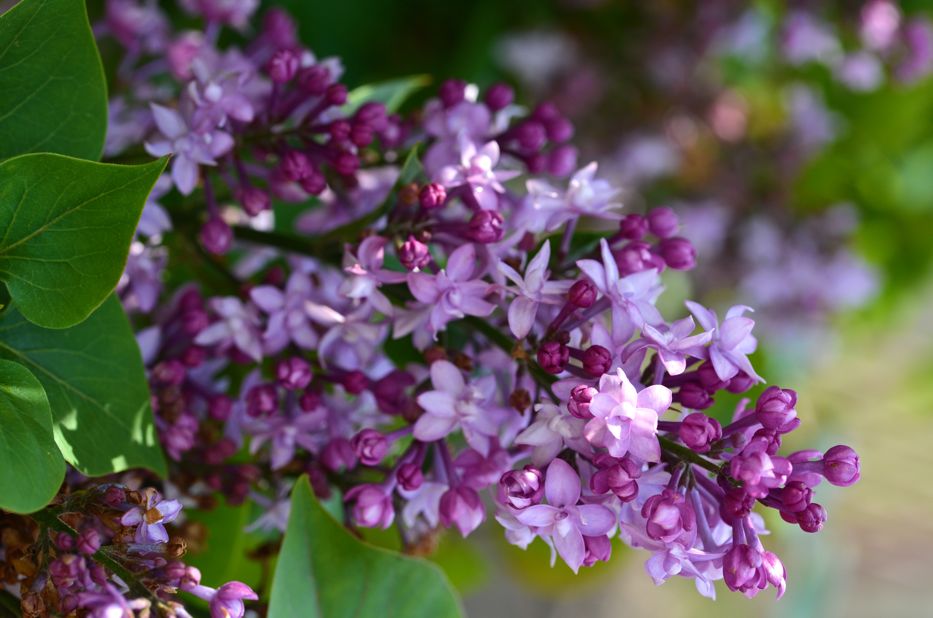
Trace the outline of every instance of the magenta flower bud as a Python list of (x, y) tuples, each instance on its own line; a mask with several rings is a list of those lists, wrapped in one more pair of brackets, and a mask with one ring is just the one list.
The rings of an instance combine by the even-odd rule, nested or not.
[(409, 270), (417, 270), (423, 268), (430, 262), (431, 256), (427, 245), (418, 240), (410, 235), (407, 240), (398, 248), (398, 256), (399, 260), (404, 267)]
[(396, 474), (396, 477), (400, 487), (406, 491), (414, 491), (420, 488), (423, 483), (424, 478), (421, 466), (414, 463), (408, 462), (400, 466)]
[(325, 446), (321, 454), (321, 461), (323, 465), (332, 471), (336, 472), (353, 469), (357, 462), (355, 450), (349, 440), (342, 438), (332, 438)]
[(371, 484), (366, 484), (353, 487), (346, 494), (344, 499), (348, 502), (353, 501), (353, 505), (350, 512), (353, 520), (358, 526), (372, 528), (379, 527), (385, 529), (391, 525), (395, 515), (390, 492), (386, 491), (383, 486)]
[(648, 222), (646, 218), (639, 214), (628, 214), (621, 219), (619, 225), (619, 235), (628, 240), (641, 240), (648, 233)]
[(246, 186), (240, 189), (238, 197), (244, 211), (250, 216), (255, 216), (270, 208), (271, 202), (268, 194), (264, 191), (255, 187)]
[(540, 123), (532, 120), (528, 120), (519, 125), (515, 130), (514, 136), (521, 149), (530, 152), (535, 152), (541, 149), (547, 141), (547, 133), (545, 127)]
[(775, 456), (780, 449), (782, 441), (780, 433), (762, 428), (754, 433), (750, 441), (758, 441), (764, 445), (764, 450), (769, 456)]
[(101, 545), (101, 537), (99, 532), (96, 529), (90, 528), (81, 532), (76, 539), (76, 546), (79, 552), (86, 555), (91, 555), (97, 552)]
[(354, 174), (360, 166), (360, 160), (356, 155), (350, 152), (342, 152), (335, 157), (332, 163), (334, 169), (340, 174), (346, 176)]
[(124, 504), (126, 501), (126, 495), (125, 490), (121, 487), (110, 485), (105, 491), (103, 497), (103, 502), (111, 507), (117, 507)]
[(704, 362), (696, 369), (696, 375), (699, 380), (701, 386), (710, 393), (727, 388), (730, 382), (729, 380), (724, 381), (719, 378), (712, 363), (710, 362)]
[(210, 253), (217, 255), (221, 255), (227, 253), (231, 247), (233, 240), (233, 231), (228, 224), (218, 217), (211, 217), (201, 228), (199, 236), (202, 246)]
[(466, 236), (471, 240), (478, 243), (485, 244), (497, 242), (501, 239), (504, 233), (503, 226), (503, 218), (499, 213), (487, 210), (480, 210), (474, 214), (467, 226)]
[(544, 475), (540, 470), (527, 464), (522, 470), (511, 470), (503, 474), (499, 481), (499, 487), (507, 503), (514, 508), (522, 509), (540, 502), (544, 491)]
[(760, 396), (756, 402), (755, 413), (759, 422), (768, 430), (779, 431), (797, 417), (795, 408), (797, 397), (796, 392), (790, 389), (782, 389), (776, 386), (769, 386)]
[(540, 345), (537, 351), (537, 361), (544, 371), (555, 375), (561, 373), (569, 360), (569, 349), (564, 345), (556, 341), (546, 341)]
[(786, 589), (786, 570), (782, 563), (775, 553), (764, 551), (762, 553), (762, 570), (767, 580), (777, 591), (777, 600), (782, 597)]
[(305, 412), (312, 412), (320, 406), (321, 402), (320, 396), (315, 391), (305, 391), (299, 399), (299, 407)]
[(247, 413), (252, 417), (269, 416), (278, 410), (278, 394), (275, 386), (271, 384), (264, 384), (252, 387), (247, 394)]
[(447, 194), (444, 186), (438, 183), (428, 183), (421, 188), (418, 196), (420, 205), (426, 209), (433, 209), (442, 206), (447, 198)]
[(755, 498), (751, 496), (741, 488), (731, 488), (726, 491), (720, 505), (720, 515), (725, 522), (731, 525), (735, 525), (742, 519), (750, 514), (755, 502)]
[(282, 360), (277, 364), (276, 371), (276, 377), (280, 385), (289, 390), (300, 390), (305, 388), (310, 384), (312, 377), (312, 373), (310, 365), (303, 359), (298, 357), (292, 357)]
[(326, 90), (331, 78), (329, 69), (322, 65), (315, 65), (299, 70), (297, 78), (298, 87), (303, 91), (311, 95), (318, 96), (322, 95)]
[(713, 404), (713, 400), (709, 393), (701, 386), (695, 383), (689, 382), (682, 385), (678, 391), (674, 396), (675, 400), (679, 402), (686, 407), (695, 410), (700, 410), (708, 408)]
[(244, 600), (258, 600), (258, 595), (247, 585), (238, 581), (231, 581), (220, 586), (209, 601), (209, 607), (211, 616), (238, 618), (245, 614)]
[(368, 377), (363, 373), (359, 371), (352, 371), (344, 373), (340, 378), (340, 382), (349, 394), (358, 395), (367, 389), (370, 382)]
[(808, 507), (812, 500), (813, 494), (812, 489), (801, 481), (790, 481), (782, 488), (776, 492), (778, 498), (782, 504), (781, 510), (793, 513), (798, 513)]
[(797, 522), (802, 530), (809, 533), (816, 533), (820, 531), (825, 523), (827, 516), (825, 509), (818, 503), (812, 502), (804, 509), (796, 514)]
[(584, 419), (594, 418), (589, 409), (590, 404), (593, 398), (598, 394), (598, 390), (592, 386), (581, 384), (574, 387), (571, 391), (568, 403), (568, 410), (574, 417)]
[[(757, 382), (756, 380), (744, 372), (741, 371), (725, 383), (725, 388), (728, 392), (736, 394), (744, 393), (754, 386)], [(712, 369), (712, 365), (709, 363), (706, 364)]]
[(547, 171), (554, 176), (566, 176), (576, 169), (577, 164), (578, 152), (574, 146), (567, 144), (563, 144), (551, 149), (547, 156)]
[(313, 166), (310, 160), (306, 154), (300, 151), (294, 150), (289, 150), (282, 158), (279, 168), (283, 176), (289, 181), (296, 182), (308, 176), (313, 171)]
[(650, 538), (667, 543), (673, 542), (684, 533), (688, 533), (694, 530), (696, 526), (696, 517), (693, 509), (683, 496), (666, 487), (662, 492), (649, 498), (642, 507), (641, 514), (646, 520), (646, 533)]
[(296, 53), (289, 49), (281, 49), (274, 54), (268, 62), (266, 66), (266, 71), (273, 82), (281, 84), (291, 80), (296, 74), (299, 68), (299, 59)]
[(557, 143), (562, 143), (572, 139), (574, 132), (574, 128), (572, 123), (566, 117), (560, 117), (552, 118), (545, 122), (547, 137), (550, 141)]
[(210, 319), (207, 313), (202, 309), (198, 308), (193, 310), (188, 311), (181, 316), (182, 328), (187, 335), (195, 336), (210, 325)]
[(531, 117), (540, 121), (548, 121), (560, 117), (560, 112), (556, 106), (550, 102), (544, 102), (538, 104), (532, 112)]
[(837, 445), (826, 451), (822, 460), (822, 473), (829, 483), (838, 486), (846, 487), (856, 483), (860, 477), (860, 466), (858, 454), (850, 447), (843, 445)]
[(582, 362), (584, 371), (594, 377), (598, 377), (608, 372), (612, 364), (612, 355), (609, 350), (602, 346), (598, 345), (591, 345), (583, 354)]
[(514, 92), (512, 88), (506, 84), (502, 83), (496, 83), (488, 88), (484, 96), (484, 103), (493, 111), (498, 111), (506, 107), (511, 104), (514, 98)]
[(156, 384), (164, 386), (177, 386), (183, 383), (187, 374), (186, 369), (183, 363), (172, 358), (171, 360), (163, 361), (155, 365), (152, 370), (151, 377), (152, 381)]
[(362, 464), (368, 466), (376, 466), (383, 460), (389, 449), (390, 444), (385, 435), (373, 429), (365, 428), (359, 432), (350, 440), (357, 457)]
[(658, 247), (660, 255), (668, 267), (677, 270), (689, 270), (695, 267), (696, 263), (696, 250), (690, 241), (684, 238), (678, 237), (674, 237), (661, 240)]
[(672, 236), (677, 232), (679, 225), (679, 221), (675, 212), (670, 207), (661, 207), (653, 209), (647, 213), (647, 219), (650, 232), (659, 238), (668, 238)]
[(447, 527), (456, 526), (463, 537), (467, 536), (481, 524), (485, 518), (485, 509), (477, 492), (471, 488), (463, 485), (449, 489), (441, 496), (439, 511), (440, 520), (443, 526)]
[(618, 497), (622, 502), (628, 502), (635, 499), (638, 493), (638, 485), (637, 480), (641, 475), (641, 467), (628, 457), (618, 459), (606, 454), (602, 454), (596, 457), (595, 463), (600, 469), (593, 474), (590, 480), (590, 489), (597, 494), (604, 494), (610, 491)]
[(655, 261), (661, 261), (660, 268), (664, 267), (663, 260), (651, 252), (651, 247), (647, 242), (641, 241), (631, 241), (613, 254), (619, 267), (621, 274), (626, 275), (658, 267)]
[(328, 86), (325, 92), (325, 98), (328, 104), (332, 106), (340, 106), (347, 102), (348, 91), (345, 85), (339, 83), (335, 83)]
[(406, 389), (415, 384), (415, 378), (408, 372), (401, 370), (394, 370), (373, 384), (371, 390), (381, 411), (387, 414), (400, 414), (409, 400), (405, 393)]
[(449, 108), (454, 106), (461, 102), (465, 99), (467, 83), (461, 80), (450, 79), (441, 84), (438, 95), (444, 107)]
[(701, 412), (696, 412), (688, 415), (682, 420), (678, 431), (678, 435), (682, 442), (691, 449), (698, 453), (705, 453), (709, 451), (711, 444), (722, 437), (722, 428), (719, 422)]
[(591, 567), (597, 562), (608, 562), (611, 556), (612, 545), (609, 537), (605, 535), (599, 536), (589, 536), (583, 535), (585, 551), (583, 566)]
[(590, 307), (595, 302), (597, 295), (597, 289), (595, 285), (587, 279), (582, 279), (577, 281), (573, 284), (568, 292), (568, 301), (577, 308), (585, 309)]
[(59, 533), (54, 536), (56, 548), (63, 552), (71, 552), (75, 546), (75, 538), (69, 534), (64, 532)]
[(528, 171), (531, 174), (542, 174), (545, 172), (548, 162), (548, 158), (543, 152), (538, 152), (525, 156), (524, 160)]
[(326, 178), (322, 172), (315, 168), (311, 168), (306, 175), (298, 181), (299, 184), (304, 191), (310, 195), (320, 195), (327, 187), (327, 182)]
[(735, 544), (726, 554), (723, 559), (723, 577), (728, 588), (733, 591), (746, 592), (757, 587), (759, 580), (759, 569), (762, 565), (762, 556), (759, 551), (745, 544)]
[(356, 121), (365, 125), (376, 131), (380, 131), (385, 129), (388, 121), (387, 111), (384, 103), (374, 102), (368, 102), (361, 106), (354, 116)]

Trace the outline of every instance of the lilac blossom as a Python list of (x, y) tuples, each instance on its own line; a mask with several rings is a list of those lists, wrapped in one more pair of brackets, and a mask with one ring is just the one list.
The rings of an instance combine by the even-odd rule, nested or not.
[(262, 345), (259, 330), (259, 321), (254, 308), (233, 297), (214, 298), (210, 302), (211, 309), (217, 314), (220, 319), (199, 333), (195, 339), (196, 344), (206, 346), (218, 345), (222, 347), (233, 346), (257, 362), (261, 360), (263, 356)]
[(682, 374), (686, 368), (688, 357), (703, 358), (705, 354), (704, 347), (712, 339), (712, 333), (707, 331), (696, 335), (692, 335), (696, 325), (692, 317), (688, 317), (672, 323), (669, 327), (662, 325), (655, 327), (646, 323), (642, 328), (641, 337), (627, 346), (622, 353), (623, 360), (628, 360), (634, 354), (646, 348), (656, 349), (658, 359), (668, 373), (673, 376)]
[(498, 194), (504, 193), (505, 189), (501, 183), (516, 177), (519, 172), (507, 171), (496, 171), (500, 155), (500, 149), (498, 143), (494, 141), (487, 143), (480, 148), (472, 141), (461, 140), (460, 146), (461, 152), (459, 165), (450, 165), (443, 168), (436, 174), (436, 180), (447, 188), (465, 187), (477, 207), (486, 210), (496, 210), (499, 202)]
[(250, 291), (250, 298), (257, 307), (269, 316), (263, 339), (263, 349), (268, 354), (277, 354), (291, 342), (303, 349), (313, 349), (319, 341), (306, 306), (312, 292), (312, 285), (310, 279), (306, 274), (296, 271), (290, 275), (283, 291), (271, 285), (259, 286)]
[(548, 281), (548, 266), (551, 254), (549, 241), (545, 241), (540, 251), (528, 264), (523, 277), (503, 261), (498, 264), (499, 270), (515, 284), (515, 297), (509, 308), (508, 314), (509, 326), (513, 334), (520, 339), (528, 335), (533, 326), (539, 305), (543, 303), (552, 304), (559, 304), (563, 302), (561, 296), (569, 289), (571, 281)]
[(734, 306), (727, 311), (721, 324), (714, 312), (693, 301), (687, 301), (686, 305), (704, 330), (712, 332), (712, 339), (708, 349), (709, 358), (719, 378), (725, 380), (733, 378), (741, 371), (759, 382), (765, 381), (754, 370), (748, 357), (757, 347), (757, 341), (751, 332), (756, 323), (742, 314), (753, 309), (743, 305)]
[(520, 225), (533, 232), (551, 232), (582, 216), (587, 216), (615, 220), (621, 217), (614, 212), (621, 204), (615, 200), (620, 191), (605, 180), (595, 179), (597, 164), (593, 162), (577, 171), (571, 178), (566, 191), (555, 188), (545, 181), (535, 179), (527, 181), (528, 198), (520, 214)]
[(130, 509), (121, 517), (120, 522), (126, 526), (137, 526), (134, 536), (135, 541), (140, 544), (153, 543), (168, 543), (169, 537), (164, 525), (175, 520), (183, 507), (178, 500), (163, 500), (161, 495), (153, 489), (148, 489), (144, 494), (145, 502), (141, 506)]

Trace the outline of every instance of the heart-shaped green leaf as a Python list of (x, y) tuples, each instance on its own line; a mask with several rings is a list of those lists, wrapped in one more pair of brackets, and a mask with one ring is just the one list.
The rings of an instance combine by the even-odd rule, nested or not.
[(65, 464), (53, 438), (51, 413), (48, 400), (42, 385), (27, 368), (15, 362), (0, 360), (0, 509), (26, 514), (41, 509), (55, 496), (64, 478)]
[(84, 320), (112, 292), (123, 270), (131, 241), (148, 194), (167, 162), (160, 160), (136, 167), (95, 163), (52, 154), (28, 154), (0, 162), (0, 279), (5, 281), (15, 305), (26, 318), (45, 328), (65, 328)]
[(31, 152), (52, 152), (95, 160), (100, 157), (106, 133), (107, 119), (106, 83), (100, 59), (88, 21), (84, 0), (23, 0), (0, 17), (0, 159)]
[(61, 330), (44, 329), (28, 321), (12, 307), (0, 315), (0, 357), (19, 362), (26, 366), (44, 386), (52, 411), (55, 440), (66, 460), (82, 472), (94, 476), (117, 472), (133, 467), (144, 467), (164, 475), (165, 463), (158, 442), (149, 400), (149, 392), (140, 352), (128, 320), (117, 298), (111, 296), (85, 321), (69, 329)]
[(294, 487), (288, 525), (273, 581), (268, 618), (291, 618), (298, 615), (307, 618), (339, 618), (355, 616), (376, 616), (406, 618), (445, 618), (462, 616), (461, 608), (449, 582), (437, 566), (425, 561), (371, 546), (355, 538), (326, 512), (314, 497), (307, 477), (301, 477)]

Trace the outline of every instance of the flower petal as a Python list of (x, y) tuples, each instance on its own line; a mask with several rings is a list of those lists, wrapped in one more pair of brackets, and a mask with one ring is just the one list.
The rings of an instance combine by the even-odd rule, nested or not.
[(575, 505), (580, 498), (581, 490), (580, 478), (576, 471), (567, 463), (561, 459), (554, 459), (548, 467), (545, 482), (545, 494), (549, 503), (554, 506), (559, 507)]

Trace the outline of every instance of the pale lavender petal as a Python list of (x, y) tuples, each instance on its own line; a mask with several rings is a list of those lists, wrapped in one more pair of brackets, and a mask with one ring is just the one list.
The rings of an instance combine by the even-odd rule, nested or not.
[(685, 303), (690, 312), (694, 315), (701, 326), (705, 330), (714, 330), (718, 325), (718, 321), (714, 312), (693, 301), (687, 300)]
[(445, 360), (439, 360), (431, 364), (430, 369), (431, 380), (434, 388), (454, 396), (460, 395), (466, 385), (461, 370), (450, 362)]
[(419, 272), (417, 273), (410, 273), (407, 280), (409, 288), (413, 296), (420, 302), (431, 304), (437, 301), (438, 290), (434, 275)]
[(616, 521), (616, 517), (613, 511), (603, 505), (593, 504), (586, 504), (578, 507), (578, 512), (580, 520), (579, 530), (586, 536), (600, 536), (608, 533), (615, 525)]
[(456, 418), (456, 413), (455, 411), (456, 399), (451, 393), (437, 390), (426, 392), (419, 395), (417, 401), (420, 406), (425, 409), (427, 413), (440, 417), (447, 418)]
[(538, 307), (537, 302), (522, 296), (513, 299), (508, 311), (508, 320), (511, 331), (517, 338), (521, 339), (527, 336), (533, 326)]
[(581, 495), (581, 484), (579, 474), (567, 463), (560, 459), (556, 459), (548, 466), (545, 483), (545, 494), (550, 504), (558, 507), (575, 505)]
[(250, 291), (250, 298), (258, 307), (267, 313), (271, 313), (281, 308), (284, 304), (284, 295), (277, 287), (265, 285), (267, 286), (257, 286)]
[(522, 523), (528, 526), (536, 527), (540, 528), (549, 526), (553, 524), (560, 510), (550, 505), (532, 505), (515, 513), (515, 517)]
[(572, 528), (565, 537), (558, 534), (552, 535), (555, 548), (561, 557), (574, 572), (577, 573), (584, 560), (585, 554), (585, 545), (581, 532), (575, 528)]
[(672, 400), (672, 393), (670, 389), (662, 385), (652, 385), (639, 392), (637, 396), (637, 406), (641, 408), (648, 408), (660, 415), (670, 407)]
[(453, 281), (466, 281), (470, 279), (476, 267), (476, 251), (473, 244), (469, 243), (460, 246), (454, 251), (450, 255), (445, 269), (448, 277)]
[(429, 413), (421, 415), (415, 424), (413, 434), (416, 439), (425, 442), (430, 442), (438, 440), (447, 436), (455, 428), (457, 421), (455, 416), (445, 418)]

